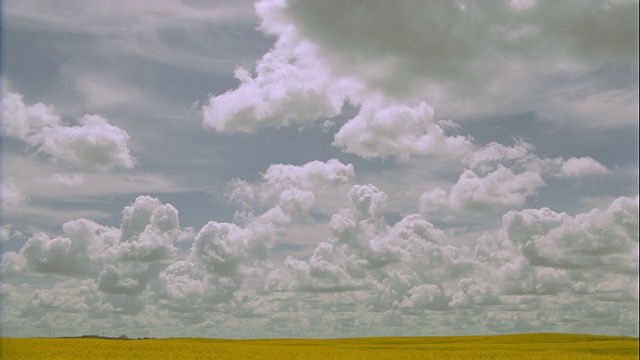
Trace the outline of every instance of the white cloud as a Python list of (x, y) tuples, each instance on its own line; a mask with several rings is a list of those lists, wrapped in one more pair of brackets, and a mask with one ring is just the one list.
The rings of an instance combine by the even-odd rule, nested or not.
[[(133, 303), (140, 302), (144, 307), (144, 302), (140, 299), (133, 297), (140, 295), (146, 288), (150, 281), (157, 278), (164, 265), (151, 263), (129, 262), (121, 262), (114, 265), (110, 264), (106, 264), (101, 271), (97, 281), (99, 290), (108, 295), (125, 296), (130, 297)], [(137, 312), (141, 310), (141, 307), (135, 308), (128, 310), (123, 308), (123, 311), (128, 311)], [(112, 299), (118, 300), (112, 297)]]
[(366, 185), (358, 185), (353, 187), (348, 194), (348, 197), (355, 208), (356, 212), (356, 217), (359, 219), (365, 219), (375, 217), (377, 210), (387, 201), (387, 195), (376, 187), (373, 185), (370, 184)]
[(209, 222), (199, 232), (193, 244), (191, 252), (191, 258), (203, 266), (206, 271), (224, 276), (232, 276), (237, 274), (245, 263), (250, 264), (266, 259), (270, 242), (271, 234), (263, 229), (241, 228), (234, 224), (226, 223)]
[(39, 151), (48, 153), (55, 157), (84, 169), (93, 170), (108, 170), (114, 167), (133, 168), (135, 164), (134, 159), (130, 156), (127, 144), (129, 137), (126, 131), (109, 124), (107, 120), (97, 115), (86, 115), (79, 119), (80, 126), (45, 128), (41, 130), (42, 139)]
[[(393, 156), (405, 161), (412, 154), (422, 155), (440, 153), (461, 154), (470, 144), (467, 138), (461, 137), (448, 137), (433, 118), (433, 110), (423, 101), (416, 106), (388, 98), (384, 107), (380, 106), (380, 100), (386, 98), (375, 89), (369, 91), (358, 76), (336, 75), (335, 66), (324, 51), (319, 52), (317, 46), (300, 36), (296, 25), (291, 23), (282, 12), (286, 5), (282, 3), (264, 1), (255, 5), (257, 12), (262, 20), (261, 27), (264, 32), (277, 35), (279, 39), (270, 51), (257, 64), (255, 77), (242, 68), (237, 69), (235, 75), (241, 82), (238, 88), (217, 96), (211, 96), (209, 103), (203, 107), (203, 124), (220, 132), (251, 131), (260, 126), (282, 126), (295, 122), (308, 123), (320, 118), (333, 117), (341, 113), (345, 101), (361, 106), (359, 115), (348, 121), (336, 134), (334, 145), (342, 147), (346, 151), (366, 157)], [(379, 64), (369, 64), (358, 69), (367, 74), (379, 74), (386, 66), (384, 61)]]
[(61, 119), (53, 113), (54, 109), (41, 103), (30, 106), (24, 104), (22, 95), (15, 93), (3, 94), (2, 104), (1, 102), (3, 121), (3, 130), (6, 135), (18, 138), (26, 142), (30, 145), (34, 145), (40, 142), (38, 138), (38, 134), (42, 128), (60, 125)]
[(8, 242), (10, 239), (11, 234), (12, 226), (11, 224), (1, 224), (0, 227), (0, 242)]
[(503, 226), (513, 244), (520, 247), (523, 255), (531, 265), (569, 269), (607, 267), (626, 272), (637, 272), (638, 232), (638, 197), (633, 198), (623, 197), (614, 200), (606, 210), (597, 209), (572, 217), (565, 214), (559, 214), (547, 209), (535, 210), (525, 210), (521, 212), (508, 212), (503, 219)]
[[(98, 273), (101, 264), (116, 263), (140, 264), (144, 266), (149, 263), (173, 261), (178, 249), (173, 244), (190, 236), (190, 229), (180, 230), (177, 210), (169, 204), (161, 204), (159, 200), (146, 196), (139, 196), (134, 203), (123, 210), (122, 225), (120, 229), (101, 225), (86, 219), (79, 219), (66, 222), (62, 226), (62, 236), (51, 237), (44, 233), (37, 233), (30, 237), (18, 252), (4, 252), (2, 261), (7, 263), (2, 270), (8, 274), (23, 273), (33, 273), (54, 274), (66, 276), (83, 275), (94, 275)], [(108, 269), (103, 270), (104, 276), (115, 276), (115, 264)]]
[(172, 261), (177, 251), (174, 245), (181, 237), (181, 230), (179, 226), (178, 212), (171, 204), (162, 204), (158, 199), (147, 196), (139, 196), (132, 205), (125, 207), (123, 214), (120, 237), (118, 242), (110, 246), (104, 254), (106, 259), (112, 259), (143, 262)]
[(471, 147), (470, 139), (460, 136), (447, 136), (442, 128), (434, 120), (433, 109), (423, 101), (416, 106), (400, 105), (381, 106), (380, 102), (367, 101), (362, 106), (357, 116), (345, 123), (335, 135), (334, 145), (341, 147), (344, 151), (366, 157), (391, 156), (406, 161), (410, 155), (427, 155), (434, 154), (459, 156), (469, 151)]
[(3, 179), (2, 183), (0, 187), (0, 193), (2, 200), (3, 207), (10, 206), (14, 206), (23, 204), (26, 200), (22, 193), (22, 188), (16, 184), (15, 180), (12, 176), (7, 178)]
[(43, 232), (32, 235), (18, 252), (7, 252), (3, 254), (3, 273), (8, 274), (30, 272), (54, 274), (69, 276), (78, 275), (88, 275), (95, 274), (97, 270), (96, 264), (91, 261), (99, 259), (101, 249), (118, 235), (117, 229), (102, 226), (94, 222), (84, 219), (79, 219), (63, 224), (62, 229), (64, 235), (52, 238)]
[(513, 168), (521, 168), (528, 171), (538, 172), (542, 175), (546, 175), (563, 178), (574, 177), (582, 177), (590, 175), (605, 174), (609, 172), (607, 168), (599, 162), (588, 156), (582, 157), (572, 157), (566, 160), (560, 157), (554, 158), (540, 158), (535, 154), (533, 145), (521, 140), (516, 140), (516, 144), (512, 146), (506, 146), (499, 143), (493, 142), (481, 147), (476, 147), (473, 151), (469, 151), (462, 159), (462, 163), (483, 173), (495, 171), (498, 167), (507, 164)]
[[(478, 240), (474, 253), (478, 261), (475, 270), (484, 273), (481, 278), (492, 280), (488, 294), (498, 295), (495, 310), (485, 309), (484, 325), (495, 331), (521, 331), (528, 326), (533, 330), (547, 325), (566, 332), (573, 332), (585, 327), (604, 326), (632, 329), (637, 328), (629, 322), (637, 320), (638, 244), (638, 196), (617, 198), (604, 210), (596, 209), (573, 216), (563, 213), (557, 213), (547, 208), (508, 212), (503, 217), (502, 227), (493, 233), (488, 233)], [(528, 313), (537, 312), (525, 325), (519, 313), (526, 308)], [(460, 293), (454, 296), (454, 303), (469, 307), (469, 303)], [(509, 326), (510, 329), (498, 330), (498, 326)], [(480, 279), (477, 272), (474, 279)], [(461, 282), (463, 288), (469, 287)]]
[(560, 169), (560, 177), (581, 177), (589, 175), (604, 174), (608, 172), (607, 168), (597, 161), (590, 157), (571, 157), (563, 163)]
[(275, 50), (263, 57), (256, 67), (256, 77), (252, 78), (246, 70), (241, 68), (236, 69), (235, 75), (241, 83), (238, 89), (210, 98), (209, 104), (203, 107), (203, 124), (220, 132), (229, 132), (240, 131), (249, 132), (260, 126), (280, 126), (295, 122), (307, 123), (321, 117), (332, 117), (339, 114), (343, 104), (344, 92), (339, 85), (332, 82), (327, 71), (319, 64), (304, 64), (314, 57), (310, 56), (304, 61), (294, 61), (288, 51), (299, 52), (308, 51), (305, 47), (300, 49)]
[(314, 161), (299, 166), (279, 164), (272, 164), (263, 175), (263, 177), (269, 187), (275, 187), (279, 189), (293, 187), (297, 187), (306, 190), (313, 190), (331, 185), (337, 185), (345, 183), (354, 176), (353, 164), (346, 164), (346, 165), (335, 159), (331, 159), (326, 162)]
[(499, 164), (496, 170), (483, 177), (479, 176), (471, 170), (465, 170), (448, 192), (440, 188), (425, 192), (420, 198), (420, 208), (423, 213), (441, 209), (443, 207), (458, 211), (491, 211), (502, 210), (522, 206), (528, 197), (536, 193), (536, 189), (546, 184), (537, 172), (531, 171), (515, 174), (509, 169)]
[(518, 140), (514, 146), (506, 146), (500, 143), (492, 142), (474, 151), (468, 153), (461, 161), (472, 168), (478, 168), (483, 171), (488, 171), (493, 167), (490, 167), (491, 164), (500, 163), (507, 161), (524, 161), (533, 156), (533, 145), (523, 141)]
[[(212, 98), (205, 108), (204, 124), (222, 131), (249, 131), (260, 125), (283, 125), (293, 120), (305, 122), (339, 113), (343, 101), (366, 107), (367, 98), (383, 96), (404, 107), (410, 101), (425, 100), (445, 116), (464, 117), (534, 110), (559, 114), (571, 113), (578, 122), (611, 126), (635, 123), (638, 100), (625, 89), (595, 90), (577, 80), (568, 83), (586, 93), (583, 102), (572, 100), (570, 91), (558, 91), (557, 79), (589, 77), (595, 69), (609, 63), (633, 64), (637, 59), (637, 38), (635, 34), (637, 3), (596, 3), (574, 2), (559, 4), (551, 1), (486, 3), (467, 2), (463, 4), (410, 1), (399, 4), (370, 4), (366, 7), (347, 3), (317, 4), (312, 1), (284, 1), (264, 0), (255, 4), (263, 32), (279, 38), (274, 46), (258, 63), (254, 80), (243, 69), (235, 75), (243, 81), (238, 89)], [(356, 154), (369, 153), (377, 157), (376, 148), (354, 149)], [(396, 155), (383, 145), (379, 155)], [(403, 131), (401, 138), (408, 136), (422, 137)], [(539, 97), (553, 88), (554, 95)], [(597, 12), (600, 16), (594, 19), (586, 17)], [(365, 110), (359, 117), (371, 118)], [(349, 151), (348, 144), (337, 141)]]
[(332, 235), (327, 241), (319, 243), (311, 256), (306, 261), (288, 257), (282, 266), (271, 271), (266, 281), (266, 289), (278, 293), (293, 301), (298, 293), (327, 294), (322, 306), (326, 313), (352, 302), (354, 306), (364, 305), (363, 311), (372, 311), (388, 317), (399, 307), (406, 314), (422, 314), (426, 311), (442, 311), (448, 309), (454, 293), (444, 283), (457, 278), (471, 269), (471, 261), (455, 247), (445, 244), (446, 240), (444, 233), (417, 214), (406, 216), (393, 226), (388, 226), (375, 210), (386, 201), (386, 195), (371, 185), (356, 185), (348, 193), (349, 206), (334, 215), (329, 225)]
[(294, 218), (300, 218), (306, 215), (315, 201), (315, 197), (313, 192), (300, 190), (295, 188), (291, 188), (283, 191), (280, 195), (278, 205), (285, 213), (290, 215)]
[(252, 184), (240, 179), (233, 179), (227, 186), (227, 194), (229, 199), (243, 206), (243, 211), (240, 216), (248, 215), (247, 211), (253, 207), (270, 207), (277, 206), (280, 212), (284, 210), (287, 216), (292, 216), (299, 220), (306, 217), (307, 212), (314, 206), (314, 211), (329, 212), (334, 210), (336, 200), (340, 200), (336, 191), (340, 191), (355, 175), (353, 165), (345, 164), (335, 159), (331, 159), (325, 162), (313, 161), (302, 165), (280, 164), (271, 164), (267, 170), (262, 174), (262, 181)]
[(2, 99), (2, 113), (5, 126), (5, 134), (19, 139), (36, 148), (39, 152), (46, 153), (65, 162), (85, 170), (108, 170), (115, 167), (134, 168), (135, 160), (130, 156), (128, 147), (129, 135), (123, 129), (109, 124), (107, 120), (97, 115), (85, 115), (79, 120), (79, 126), (65, 126), (59, 117), (53, 114), (53, 109), (40, 103), (32, 106), (24, 105), (22, 94), (9, 93)]

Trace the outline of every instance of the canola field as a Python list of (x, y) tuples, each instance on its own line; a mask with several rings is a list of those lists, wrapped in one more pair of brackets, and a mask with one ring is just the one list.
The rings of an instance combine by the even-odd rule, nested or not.
[(638, 359), (638, 338), (585, 335), (549, 334), (524, 334), (519, 335), (440, 337), (355, 338), (343, 339), (267, 339), (245, 340), (203, 339), (190, 338), (127, 340), (84, 338), (0, 338), (1, 359), (154, 359), (308, 359), (435, 359), (525, 359), (529, 360), (556, 359)]

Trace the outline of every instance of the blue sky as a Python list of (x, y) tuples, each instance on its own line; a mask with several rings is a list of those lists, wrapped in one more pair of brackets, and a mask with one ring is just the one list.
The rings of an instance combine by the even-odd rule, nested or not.
[(492, 334), (540, 331), (638, 335), (638, 1), (569, 1), (333, 2), (269, 0), (259, 1), (135, 1), (57, 2), (22, 0), (2, 3), (2, 336), (31, 336), (92, 334), (172, 336), (184, 333), (193, 336), (251, 337)]

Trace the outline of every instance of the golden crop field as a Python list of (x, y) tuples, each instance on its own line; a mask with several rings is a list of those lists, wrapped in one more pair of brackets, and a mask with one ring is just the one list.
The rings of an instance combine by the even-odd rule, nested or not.
[(524, 334), (519, 335), (442, 337), (353, 338), (345, 339), (270, 339), (246, 340), (201, 339), (191, 338), (128, 340), (85, 338), (4, 338), (0, 340), (2, 359), (155, 359), (323, 359), (435, 359), (525, 359), (529, 360), (546, 359), (638, 359), (638, 338), (585, 335), (549, 334)]

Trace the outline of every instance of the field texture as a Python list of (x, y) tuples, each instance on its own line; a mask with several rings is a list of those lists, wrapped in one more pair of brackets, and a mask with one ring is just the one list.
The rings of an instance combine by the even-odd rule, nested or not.
[(638, 339), (631, 338), (581, 335), (547, 334), (521, 335), (453, 337), (417, 337), (330, 339), (325, 340), (307, 339), (272, 339), (250, 340), (194, 339), (193, 338), (128, 340), (79, 338), (68, 339), (46, 338), (31, 338), (27, 339), (1, 338), (2, 359), (186, 359), (364, 359), (525, 359), (529, 360), (548, 359), (638, 359)]

